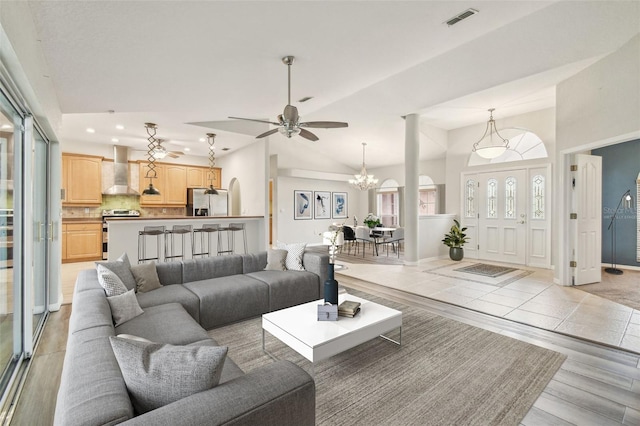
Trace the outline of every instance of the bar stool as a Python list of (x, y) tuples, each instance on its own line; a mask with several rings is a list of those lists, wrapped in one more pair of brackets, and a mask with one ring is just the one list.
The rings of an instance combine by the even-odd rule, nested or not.
[(243, 241), (244, 253), (247, 254), (247, 243), (246, 234), (245, 223), (230, 223), (226, 229), (227, 233), (228, 244), (228, 248), (227, 252), (235, 253), (235, 238), (234, 233), (237, 232), (242, 231), (243, 235)]
[[(192, 225), (174, 225), (171, 230), (165, 231), (165, 262), (177, 258), (184, 259), (185, 251), (185, 236), (189, 235), (191, 242), (192, 247), (191, 251), (193, 254), (194, 248), (194, 244), (192, 230)], [(181, 242), (182, 250), (180, 254), (175, 254), (174, 239), (176, 235), (181, 238)]]
[[(138, 240), (138, 263), (143, 263), (150, 260), (160, 261), (161, 245), (161, 238), (160, 236), (165, 234), (165, 226), (144, 226), (143, 231), (139, 231)], [(156, 257), (147, 257), (146, 252), (146, 238), (155, 236), (157, 245), (156, 252)]]
[(194, 259), (197, 256), (211, 256), (213, 251), (211, 249), (212, 240), (211, 242), (212, 233), (217, 233), (217, 248), (219, 248), (221, 243), (219, 230), (221, 226), (218, 224), (203, 224), (202, 228), (194, 229), (194, 239), (196, 233), (200, 233), (200, 252), (195, 251), (196, 246), (194, 240), (193, 251), (192, 255)]

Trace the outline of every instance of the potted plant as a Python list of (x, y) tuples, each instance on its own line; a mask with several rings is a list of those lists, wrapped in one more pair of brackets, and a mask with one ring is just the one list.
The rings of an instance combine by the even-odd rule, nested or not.
[(449, 233), (444, 235), (443, 243), (450, 248), (449, 251), (450, 258), (455, 261), (459, 261), (463, 259), (464, 254), (463, 250), (463, 246), (468, 240), (468, 238), (464, 232), (467, 228), (460, 228), (460, 223), (454, 218), (454, 224), (450, 229)]
[(379, 218), (371, 213), (370, 212), (364, 220), (364, 224), (370, 228), (373, 228), (381, 224), (381, 222)]

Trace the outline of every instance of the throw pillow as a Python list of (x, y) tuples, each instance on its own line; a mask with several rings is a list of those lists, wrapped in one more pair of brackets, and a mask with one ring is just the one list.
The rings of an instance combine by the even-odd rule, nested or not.
[(215, 387), (219, 382), (228, 348), (217, 346), (176, 346), (167, 344), (143, 342), (111, 336), (110, 342), (123, 375), (124, 380), (136, 413), (141, 414), (163, 406), (193, 394)]
[(126, 253), (123, 253), (118, 259), (114, 261), (104, 262), (96, 262), (96, 264), (102, 265), (109, 269), (117, 275), (121, 280), (129, 291), (136, 288), (136, 282), (130, 270), (131, 266), (128, 257)]
[(298, 243), (288, 244), (282, 243), (278, 241), (276, 246), (280, 249), (284, 249), (287, 250), (286, 262), (285, 262), (287, 270), (295, 270), (304, 271), (303, 261), (303, 257), (306, 247), (306, 243)]
[(116, 327), (136, 317), (144, 312), (139, 305), (134, 290), (130, 290), (122, 294), (110, 297), (106, 297), (110, 306), (113, 319)]
[(145, 263), (132, 266), (130, 270), (136, 281), (136, 288), (138, 292), (147, 292), (163, 287), (159, 280), (155, 263), (151, 262), (152, 263)]
[(287, 250), (279, 249), (269, 249), (267, 255), (267, 264), (264, 270), (286, 271), (286, 258), (288, 253)]
[(104, 289), (107, 297), (115, 296), (126, 293), (128, 290), (118, 276), (109, 269), (101, 265), (97, 265), (96, 268), (97, 272), (98, 280), (100, 284)]

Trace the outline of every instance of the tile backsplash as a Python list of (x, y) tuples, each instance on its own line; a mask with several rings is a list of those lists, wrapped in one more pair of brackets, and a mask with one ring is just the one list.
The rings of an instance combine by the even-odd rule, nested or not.
[(139, 197), (130, 195), (104, 195), (101, 207), (62, 207), (62, 218), (101, 218), (103, 210), (119, 209), (134, 210), (139, 210), (142, 217), (180, 216), (185, 215), (185, 207), (141, 207), (139, 204)]

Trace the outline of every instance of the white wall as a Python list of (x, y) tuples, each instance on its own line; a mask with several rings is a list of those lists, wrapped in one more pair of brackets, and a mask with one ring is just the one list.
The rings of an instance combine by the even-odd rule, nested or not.
[(266, 190), (267, 186), (266, 182), (267, 158), (265, 154), (265, 145), (262, 143), (254, 143), (243, 148), (231, 154), (226, 155), (216, 160), (216, 166), (222, 168), (222, 188), (229, 189), (229, 185), (232, 179), (236, 178), (240, 185), (241, 193), (241, 215), (264, 216), (266, 211), (267, 195)]

